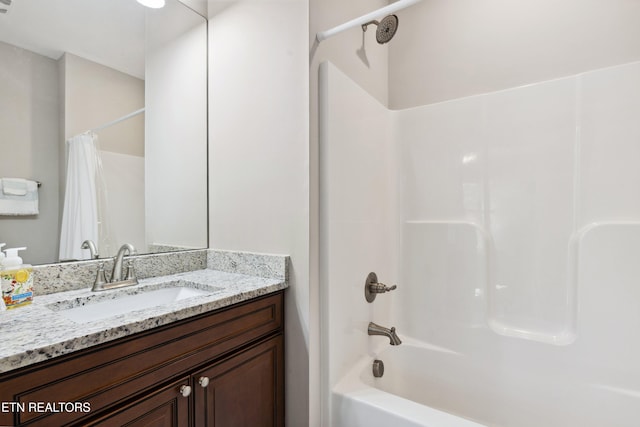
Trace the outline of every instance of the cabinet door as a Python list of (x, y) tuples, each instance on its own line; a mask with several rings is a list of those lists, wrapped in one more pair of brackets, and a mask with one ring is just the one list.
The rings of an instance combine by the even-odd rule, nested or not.
[[(155, 391), (121, 408), (108, 413), (98, 419), (81, 425), (86, 426), (94, 426), (111, 427), (116, 426), (139, 427), (189, 427), (189, 405), (191, 390), (189, 377), (185, 377)], [(182, 388), (184, 386), (189, 388)]]
[(278, 335), (199, 372), (193, 376), (194, 384), (195, 411), (194, 416), (196, 426), (219, 427), (284, 427), (284, 374), (283, 341), (282, 335)]

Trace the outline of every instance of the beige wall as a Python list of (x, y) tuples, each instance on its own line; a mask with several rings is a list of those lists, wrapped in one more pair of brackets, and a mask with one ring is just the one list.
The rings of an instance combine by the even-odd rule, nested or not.
[(205, 17), (208, 16), (208, 1), (206, 0), (179, 0), (179, 1), (195, 11)]
[(640, 59), (640, 2), (624, 0), (541, 0), (530, 2), (519, 2), (500, 0), (426, 0), (398, 13), (400, 22), (398, 33), (390, 44), (389, 69), (389, 103), (391, 108), (400, 109), (538, 82)]
[(388, 45), (379, 45), (375, 39), (375, 26), (371, 26), (366, 33), (358, 26), (319, 43), (314, 40), (317, 32), (324, 31), (355, 18), (387, 5), (387, 0), (357, 0), (346, 2), (339, 0), (310, 0), (310, 18), (311, 90), (312, 98), (311, 107), (315, 108), (317, 96), (317, 80), (319, 63), (328, 60), (349, 75), (361, 86), (386, 106), (388, 98), (387, 72), (388, 54)]
[(310, 344), (310, 426), (326, 426), (329, 420), (321, 420), (321, 381), (327, 377), (322, 374), (320, 365), (319, 288), (318, 252), (319, 190), (318, 117), (318, 75), (319, 65), (324, 61), (330, 61), (354, 80), (368, 92), (385, 105), (388, 101), (388, 75), (387, 71), (388, 45), (379, 45), (375, 40), (374, 26), (365, 33), (358, 27), (348, 30), (318, 44), (315, 39), (316, 33), (331, 28), (379, 8), (386, 6), (388, 2), (384, 0), (355, 0), (346, 2), (339, 0), (309, 0), (310, 15), (309, 32), (310, 64), (309, 76), (310, 94), (310, 135), (309, 139), (310, 179), (310, 315), (311, 323)]
[(0, 177), (13, 177), (37, 180), (43, 183), (39, 191), (39, 216), (15, 217), (0, 216), (0, 243), (7, 243), (7, 247), (25, 246), (29, 249), (21, 254), (25, 262), (36, 264), (52, 261), (57, 258), (59, 229), (58, 184), (58, 104), (58, 73), (56, 61), (1, 42), (0, 44)]
[(160, 45), (148, 50), (145, 63), (146, 111), (145, 195), (145, 215), (147, 244), (177, 246), (188, 248), (202, 248), (207, 246), (207, 119), (207, 47), (206, 43), (207, 33), (206, 21), (202, 18), (197, 20), (200, 24)]
[[(120, 245), (126, 241), (133, 244), (140, 252), (146, 252), (145, 231), (145, 192), (144, 169), (135, 171), (123, 169), (123, 164), (144, 165), (145, 148), (145, 114), (140, 114), (97, 132), (99, 150), (106, 154), (102, 163), (103, 177), (107, 191), (107, 208), (103, 212), (107, 226), (102, 229), (99, 250), (101, 256), (114, 256)], [(66, 183), (66, 140), (78, 134), (101, 126), (135, 111), (145, 106), (145, 81), (73, 54), (65, 53), (59, 61), (62, 74), (62, 86), (63, 114), (61, 118), (64, 138), (60, 141), (61, 161), (61, 178), (60, 205), (64, 207), (64, 191)]]
[[(62, 59), (65, 63), (65, 90), (64, 94), (65, 110), (65, 120), (64, 125), (65, 139), (110, 122), (145, 106), (144, 81), (129, 75), (74, 55), (66, 53)], [(137, 156), (144, 156), (144, 113), (109, 128), (99, 131), (100, 146), (102, 150)]]
[(293, 427), (309, 425), (309, 314), (308, 247), (308, 57), (306, 39), (308, 32), (308, 0), (242, 0), (235, 2), (210, 1), (209, 49), (210, 55), (209, 73), (210, 151), (209, 155), (210, 215), (210, 246), (214, 248), (286, 254), (291, 255), (290, 286), (285, 296), (286, 370), (286, 424)]

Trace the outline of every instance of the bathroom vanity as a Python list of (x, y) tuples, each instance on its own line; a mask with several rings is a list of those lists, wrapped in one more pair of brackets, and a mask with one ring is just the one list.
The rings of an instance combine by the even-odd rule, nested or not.
[[(137, 425), (174, 426), (284, 426), (284, 406), (283, 305), (286, 280), (256, 277), (206, 269), (164, 277), (142, 280), (140, 285), (123, 290), (115, 299), (85, 289), (40, 296), (32, 306), (0, 313), (0, 329), (3, 339), (21, 340), (19, 332), (12, 333), (10, 328), (37, 326), (36, 337), (0, 348), (0, 425), (51, 426), (73, 425), (92, 426)], [(63, 311), (80, 307), (96, 307), (103, 302), (115, 304), (137, 294), (156, 290), (167, 286), (198, 287), (209, 290), (207, 294), (100, 320), (69, 320)]]

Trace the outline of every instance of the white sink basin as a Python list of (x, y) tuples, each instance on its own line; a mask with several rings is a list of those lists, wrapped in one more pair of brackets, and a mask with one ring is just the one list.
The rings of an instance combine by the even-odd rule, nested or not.
[(66, 301), (48, 305), (48, 307), (64, 317), (77, 323), (88, 323), (140, 310), (166, 305), (189, 298), (210, 295), (221, 289), (220, 288), (210, 287), (199, 289), (195, 287), (181, 286), (172, 283), (167, 286), (159, 288), (155, 286), (148, 289), (143, 288), (135, 290), (133, 294), (129, 293), (125, 290), (114, 291), (111, 295), (108, 290), (76, 301), (75, 305), (83, 304), (79, 306), (72, 306)]

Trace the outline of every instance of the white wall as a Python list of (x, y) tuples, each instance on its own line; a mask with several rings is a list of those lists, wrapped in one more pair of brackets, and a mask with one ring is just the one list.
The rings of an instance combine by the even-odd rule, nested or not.
[[(154, 38), (147, 53), (145, 84), (146, 99), (145, 146), (145, 198), (147, 243), (198, 248), (207, 247), (206, 189), (204, 184), (207, 174), (206, 156), (207, 120), (206, 77), (206, 22), (199, 24), (180, 34), (165, 33), (161, 25), (163, 16), (158, 16), (158, 22), (149, 16), (149, 38)], [(179, 221), (179, 226), (171, 225)]]
[(425, 0), (416, 5), (399, 12), (399, 29), (390, 44), (389, 63), (389, 106), (399, 109), (529, 84), (640, 59), (640, 2), (624, 0), (579, 0), (519, 2), (499, 0)]
[[(448, 280), (430, 280), (429, 292), (441, 292), (461, 303), (469, 295), (467, 312), (472, 314), (476, 301), (488, 301), (487, 321), (496, 332), (554, 343), (566, 343), (575, 339), (575, 301), (566, 298), (575, 292), (576, 281), (568, 273), (572, 271), (570, 245), (580, 224), (576, 224), (575, 171), (574, 159), (577, 154), (576, 128), (581, 124), (575, 120), (580, 110), (579, 77), (551, 81), (525, 87), (399, 111), (397, 115), (397, 141), (403, 152), (402, 164), (403, 224), (407, 256), (402, 258), (410, 265), (402, 271), (415, 271), (412, 283), (421, 283), (419, 272), (450, 271), (445, 260), (465, 253), (465, 242), (476, 241), (477, 252), (464, 258), (469, 262), (460, 264), (460, 272), (473, 271), (490, 264), (483, 274), (462, 276), (455, 280), (449, 275), (436, 276)], [(416, 301), (442, 302), (442, 298), (417, 298), (406, 293), (409, 312), (421, 311), (424, 305), (416, 305)], [(428, 254), (423, 260), (415, 261), (415, 254)], [(448, 315), (453, 315), (452, 303), (446, 303)], [(487, 294), (473, 297), (475, 289)]]
[[(640, 61), (518, 88), (395, 112), (398, 142), (404, 154), (399, 166), (403, 184), (403, 237), (401, 306), (410, 314), (401, 328), (409, 335), (472, 357), (486, 372), (498, 372), (499, 399), (520, 402), (542, 409), (533, 419), (517, 410), (518, 402), (483, 414), (480, 420), (492, 424), (532, 426), (596, 426), (607, 424), (632, 427), (637, 421), (637, 405), (619, 393), (605, 390), (637, 390), (640, 386), (636, 362), (631, 361), (640, 353), (640, 347), (630, 342), (625, 331), (638, 329), (640, 318), (627, 301), (635, 296), (635, 265), (640, 207), (635, 198), (627, 196), (640, 184), (637, 162), (640, 136)], [(522, 383), (516, 379), (525, 372), (543, 380), (540, 391), (533, 387), (516, 392)], [(574, 390), (559, 408), (544, 389)], [(495, 354), (509, 354), (502, 361)], [(524, 394), (522, 399), (507, 397)]]
[(331, 411), (330, 391), (356, 362), (379, 346), (388, 344), (388, 340), (382, 337), (371, 338), (367, 334), (368, 323), (371, 321), (391, 328), (390, 306), (396, 294), (381, 295), (371, 304), (364, 298), (364, 282), (370, 272), (376, 272), (379, 281), (390, 284), (397, 283), (397, 217), (396, 148), (392, 130), (391, 116), (386, 108), (332, 64), (325, 61), (320, 68), (321, 137), (320, 142), (320, 263), (321, 369), (323, 426), (331, 425), (327, 416)]
[[(403, 225), (404, 250), (428, 255), (401, 267), (415, 278), (429, 269), (433, 286), (423, 286), (405, 300), (406, 307), (423, 303), (421, 324), (433, 325), (436, 318), (441, 322), (421, 332), (426, 337), (439, 336), (447, 345), (457, 327), (483, 329), (489, 316), (526, 331), (531, 339), (569, 341), (576, 328), (572, 310), (562, 304), (574, 286), (570, 272), (563, 270), (571, 262), (569, 249), (563, 244), (592, 210), (606, 211), (608, 206), (632, 207), (633, 201), (625, 204), (617, 191), (608, 191), (596, 180), (580, 190), (591, 207), (578, 215), (575, 207), (575, 178), (572, 174), (575, 151), (571, 137), (576, 129), (574, 117), (578, 87), (549, 80), (640, 59), (640, 3), (621, 0), (606, 2), (591, 0), (523, 2), (458, 0), (446, 1), (427, 0), (400, 12), (399, 32), (388, 45), (389, 58), (367, 69), (357, 55), (359, 30), (353, 29), (317, 46), (311, 38), (311, 242), (317, 241), (316, 213), (326, 207), (316, 205), (317, 111), (317, 63), (328, 58), (374, 98), (398, 110), (457, 98), (455, 102), (424, 107), (428, 112), (401, 111), (394, 119), (406, 148), (401, 169), (406, 174), (404, 213), (411, 222)], [(519, 291), (514, 285), (493, 296), (495, 303), (486, 311), (486, 292), (490, 265), (485, 224), (493, 225), (503, 258), (522, 250), (531, 256), (530, 262), (501, 263), (499, 277), (517, 276), (536, 268), (535, 263), (549, 267), (545, 274), (538, 270)], [(359, 6), (366, 12), (382, 5), (311, 0), (311, 36), (357, 15), (348, 11)], [(619, 183), (636, 178), (627, 166), (634, 143), (624, 142), (621, 157), (602, 147), (588, 150), (589, 167), (604, 172), (594, 164), (602, 160)], [(608, 125), (601, 135), (625, 134), (626, 141), (635, 141), (636, 128), (630, 127), (630, 115), (614, 113), (608, 118), (625, 130), (615, 131)], [(620, 87), (617, 95), (607, 96), (608, 84), (601, 84), (603, 112), (613, 104), (627, 105)], [(585, 348), (572, 347), (561, 363), (569, 365), (591, 353)], [(610, 239), (596, 233), (584, 242), (590, 263), (597, 243)], [(594, 313), (598, 284), (588, 281), (588, 312)], [(342, 153), (351, 163), (340, 164), (344, 171), (358, 171), (357, 153)], [(363, 107), (355, 106), (343, 113), (356, 123), (361, 123)], [(495, 142), (490, 162), (478, 139)], [(494, 93), (501, 90), (544, 81), (535, 88)], [(316, 276), (314, 244), (311, 255), (312, 294), (317, 288), (312, 282)], [(624, 75), (624, 90), (635, 93), (635, 85)], [(521, 226), (537, 216), (547, 225)], [(589, 347), (597, 342), (591, 334), (605, 336), (605, 331), (589, 331)], [(415, 333), (415, 318), (399, 328)], [(340, 243), (350, 244), (347, 233), (341, 241), (329, 243), (339, 251)], [(361, 197), (354, 193), (352, 203), (367, 201), (366, 191)], [(494, 348), (479, 341), (468, 340), (467, 345)], [(476, 179), (490, 166), (491, 173), (485, 181)], [(490, 197), (485, 186), (490, 180), (496, 186)], [(460, 98), (490, 92), (486, 98)], [(621, 254), (630, 241), (618, 241)], [(507, 344), (496, 351), (515, 353)], [(375, 154), (361, 151), (362, 161)], [(620, 160), (626, 166), (618, 169), (613, 165)], [(492, 211), (483, 211), (492, 199)], [(525, 243), (535, 237), (535, 246)], [(523, 310), (509, 311), (510, 305)], [(633, 292), (626, 287), (621, 294)], [(500, 330), (500, 321), (492, 325)], [(613, 327), (608, 332), (617, 337)]]
[(290, 286), (286, 293), (285, 319), (286, 349), (286, 424), (292, 426), (305, 426), (309, 424), (309, 344), (310, 338), (309, 289), (309, 193), (308, 108), (308, 62), (306, 41), (308, 33), (308, 9), (306, 0), (270, 1), (209, 2), (209, 50), (210, 54), (209, 73), (210, 151), (209, 155), (210, 215), (210, 246), (214, 248), (287, 254), (291, 255)]

